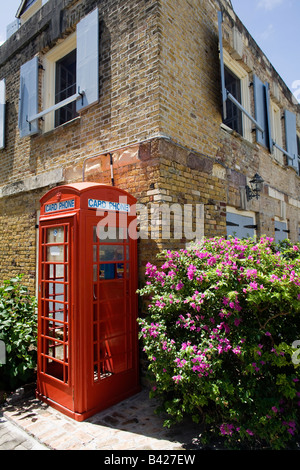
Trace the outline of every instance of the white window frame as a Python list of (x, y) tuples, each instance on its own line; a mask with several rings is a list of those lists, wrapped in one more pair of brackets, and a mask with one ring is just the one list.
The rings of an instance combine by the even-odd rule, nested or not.
[[(44, 77), (43, 84), (43, 90), (42, 97), (43, 109), (48, 109), (55, 105), (55, 91), (56, 69), (56, 63), (61, 59), (71, 52), (76, 49), (76, 33), (74, 33), (71, 35), (60, 44), (47, 53), (43, 58)], [(53, 130), (55, 127), (55, 111), (51, 111), (44, 116), (43, 127), (42, 129), (44, 133)]]
[[(282, 123), (281, 120), (281, 110), (271, 99), (270, 101), (271, 126), (272, 128), (272, 139), (281, 147), (283, 147)], [(273, 154), (276, 161), (283, 165), (284, 163), (283, 155), (282, 153), (277, 147), (273, 146)]]
[[(249, 89), (250, 84), (249, 75), (247, 71), (234, 59), (230, 55), (225, 49), (223, 50), (224, 66), (230, 71), (240, 80), (241, 88), (241, 104), (246, 111), (251, 115), (251, 105)], [(242, 137), (248, 141), (252, 142), (252, 124), (250, 120), (242, 113), (242, 123), (243, 133)], [(223, 123), (222, 127), (233, 130), (227, 126)]]

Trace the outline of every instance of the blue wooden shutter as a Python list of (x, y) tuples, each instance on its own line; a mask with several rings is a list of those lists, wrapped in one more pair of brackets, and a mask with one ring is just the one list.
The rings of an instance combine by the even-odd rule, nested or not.
[(85, 18), (78, 23), (77, 28), (77, 90), (80, 94), (83, 90), (84, 94), (83, 99), (79, 99), (76, 104), (77, 112), (89, 106), (98, 101), (99, 97), (99, 16), (98, 9), (95, 9), (92, 13), (88, 14)]
[(288, 165), (294, 167), (298, 172), (298, 149), (297, 140), (296, 119), (296, 115), (286, 109), (285, 114), (285, 121), (286, 143), (286, 149), (292, 158), (292, 160), (288, 159)]
[(6, 94), (5, 79), (4, 79), (0, 81), (0, 149), (3, 149), (5, 146), (5, 116), (6, 98)]
[(223, 21), (223, 15), (221, 11), (219, 11), (218, 14), (219, 39), (219, 46), (220, 52), (219, 50), (220, 57), (220, 61), (221, 83), (222, 92), (223, 112), (223, 119), (226, 120), (227, 116), (226, 102), (227, 100), (227, 93), (225, 81), (225, 70), (224, 66), (223, 47), (222, 25)]
[(270, 122), (269, 107), (269, 95), (268, 84), (265, 85), (255, 74), (253, 78), (254, 90), (255, 114), (256, 120), (261, 127), (265, 131), (261, 132), (257, 127), (256, 130), (256, 139), (258, 143), (266, 147), (270, 150), (272, 150), (272, 143)]
[(19, 129), (21, 137), (29, 136), (37, 133), (39, 129), (38, 126), (38, 119), (30, 123), (28, 121), (30, 117), (38, 113), (38, 57), (35, 57), (21, 66), (20, 75), (20, 83), (19, 106)]
[(288, 239), (289, 235), (288, 234), (287, 226), (286, 222), (276, 221), (275, 222), (275, 242), (278, 243), (278, 242), (283, 240)]

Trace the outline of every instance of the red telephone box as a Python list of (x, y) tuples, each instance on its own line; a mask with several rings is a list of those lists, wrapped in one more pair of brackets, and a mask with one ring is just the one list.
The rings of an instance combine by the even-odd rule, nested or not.
[(41, 210), (39, 224), (39, 285), (37, 397), (76, 420), (81, 421), (139, 391), (138, 363), (137, 302), (137, 237), (129, 237), (129, 226), (136, 223), (135, 198), (120, 189), (95, 183), (78, 183), (53, 188), (41, 200)]

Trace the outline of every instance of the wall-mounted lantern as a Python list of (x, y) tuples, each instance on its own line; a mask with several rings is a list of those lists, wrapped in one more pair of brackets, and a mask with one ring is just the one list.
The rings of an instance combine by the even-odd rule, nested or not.
[(259, 199), (261, 191), (262, 191), (264, 181), (261, 176), (256, 173), (252, 180), (250, 180), (250, 186), (246, 185), (246, 193), (247, 199), (248, 201), (254, 198)]

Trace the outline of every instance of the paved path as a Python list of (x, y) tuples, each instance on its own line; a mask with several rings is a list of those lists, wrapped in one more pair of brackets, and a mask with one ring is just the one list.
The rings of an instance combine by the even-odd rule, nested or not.
[[(51, 450), (169, 450), (183, 451), (195, 448), (195, 444), (198, 440), (200, 429), (190, 421), (170, 430), (163, 427), (163, 418), (155, 414), (156, 403), (149, 399), (148, 391), (144, 390), (138, 394), (102, 412), (83, 422), (77, 422), (69, 418), (33, 397), (2, 408), (3, 417), (0, 416), (0, 449), (13, 449), (17, 450), (25, 448), (31, 450), (37, 449), (42, 445)], [(18, 428), (12, 428), (14, 424)]]
[(0, 415), (0, 450), (48, 450), (46, 446), (41, 444), (27, 433), (11, 422)]

